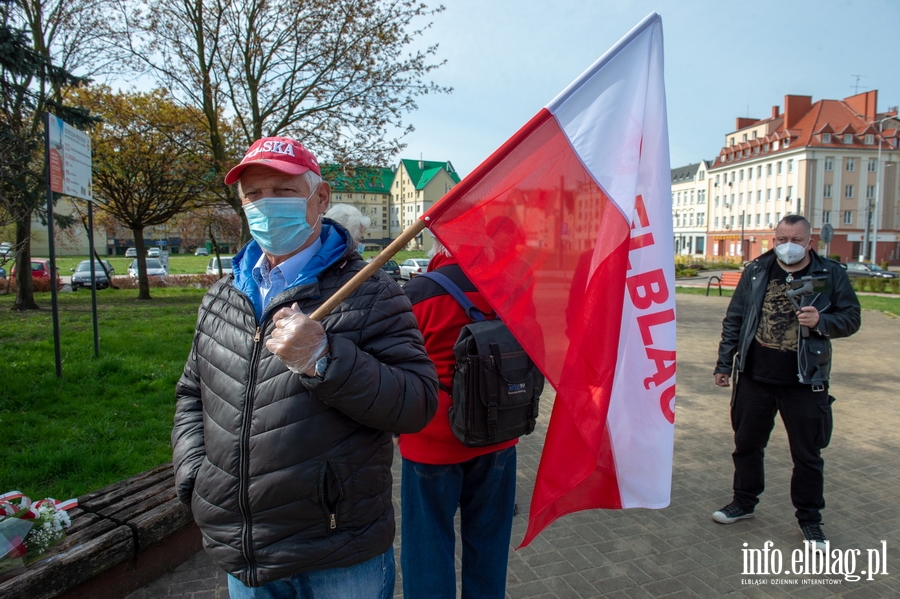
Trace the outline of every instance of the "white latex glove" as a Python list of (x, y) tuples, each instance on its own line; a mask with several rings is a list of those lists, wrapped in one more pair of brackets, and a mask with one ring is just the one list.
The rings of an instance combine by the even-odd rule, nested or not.
[(281, 308), (274, 316), (275, 327), (269, 340), (266, 341), (266, 347), (274, 354), (280, 358), (291, 371), (309, 376), (315, 376), (315, 363), (328, 352), (327, 336), (323, 327), (319, 322), (311, 320), (299, 310), (298, 306), (295, 302), (290, 308)]

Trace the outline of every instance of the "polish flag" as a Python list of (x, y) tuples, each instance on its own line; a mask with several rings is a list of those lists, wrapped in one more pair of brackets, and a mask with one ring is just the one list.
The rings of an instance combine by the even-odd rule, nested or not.
[(674, 260), (661, 18), (655, 12), (647, 17), (421, 218), (449, 250), (535, 361), (557, 393), (536, 480), (523, 547), (559, 516), (585, 509), (662, 508), (669, 505), (674, 435), (675, 348)]

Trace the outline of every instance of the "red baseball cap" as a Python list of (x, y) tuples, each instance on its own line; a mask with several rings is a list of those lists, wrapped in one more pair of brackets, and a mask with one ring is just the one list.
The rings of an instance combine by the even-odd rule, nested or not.
[(319, 165), (314, 155), (296, 140), (285, 137), (267, 137), (258, 140), (251, 145), (240, 164), (232, 168), (227, 174), (224, 180), (225, 184), (230, 185), (238, 181), (243, 170), (252, 165), (257, 164), (268, 167), (283, 173), (294, 175), (298, 175), (310, 170), (321, 176)]

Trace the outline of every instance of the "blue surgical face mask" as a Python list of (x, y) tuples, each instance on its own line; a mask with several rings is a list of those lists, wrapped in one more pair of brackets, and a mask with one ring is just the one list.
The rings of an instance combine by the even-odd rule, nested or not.
[(365, 247), (364, 243), (360, 242), (361, 243), (358, 243), (357, 249), (358, 253), (362, 254), (364, 251)]
[(306, 215), (308, 198), (267, 197), (255, 201), (244, 206), (251, 234), (265, 252), (274, 256), (282, 256), (291, 254), (299, 249), (309, 238), (317, 221), (312, 226), (307, 222)]

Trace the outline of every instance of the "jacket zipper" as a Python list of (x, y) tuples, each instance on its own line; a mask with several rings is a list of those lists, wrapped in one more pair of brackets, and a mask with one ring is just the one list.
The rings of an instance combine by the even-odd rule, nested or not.
[(239, 441), (239, 461), (240, 469), (238, 498), (242, 521), (241, 551), (249, 566), (249, 586), (257, 586), (257, 576), (255, 560), (252, 549), (252, 521), (249, 503), (249, 443), (252, 420), (254, 388), (256, 376), (256, 370), (260, 357), (260, 343), (262, 323), (257, 326), (254, 338), (254, 345), (249, 368), (249, 378), (245, 393), (242, 417), (242, 424)]
[[(331, 462), (326, 462), (322, 471), (320, 486), (320, 499), (326, 515), (326, 524), (328, 535), (336, 530), (337, 526), (336, 513), (343, 497), (343, 489), (341, 485), (340, 480)], [(337, 497), (333, 503), (330, 501), (327, 487), (330, 480), (337, 492)]]

